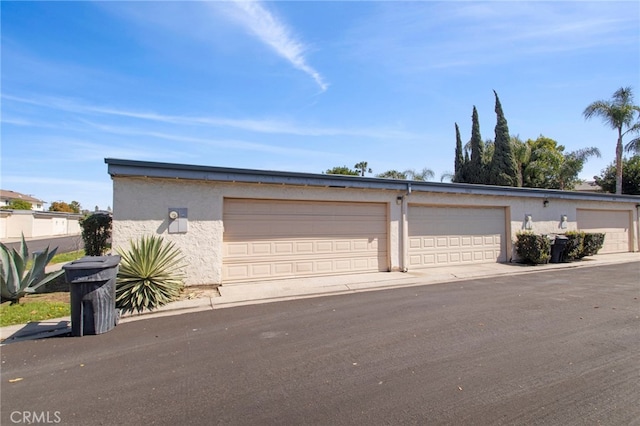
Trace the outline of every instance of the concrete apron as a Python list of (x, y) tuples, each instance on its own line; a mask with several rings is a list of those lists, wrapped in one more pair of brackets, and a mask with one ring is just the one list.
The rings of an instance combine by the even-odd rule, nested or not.
[[(588, 267), (619, 263), (640, 262), (640, 253), (619, 253), (602, 255), (586, 258), (579, 262), (537, 265), (509, 264), (497, 263), (487, 264), (446, 266), (405, 272), (379, 272), (348, 275), (260, 281), (224, 285), (218, 288), (220, 296), (207, 294), (191, 299), (173, 302), (156, 310), (139, 314), (127, 314), (122, 316), (120, 323), (166, 316), (246, 305), (341, 294), (444, 283), (495, 276), (512, 275), (541, 272), (557, 269)], [(34, 339), (66, 334), (71, 331), (69, 317), (0, 328), (0, 338), (3, 344), (29, 339)]]

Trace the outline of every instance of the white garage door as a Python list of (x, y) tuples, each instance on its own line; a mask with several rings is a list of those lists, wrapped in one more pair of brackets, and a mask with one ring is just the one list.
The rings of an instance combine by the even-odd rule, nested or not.
[(585, 232), (594, 232), (605, 233), (605, 238), (603, 248), (597, 253), (617, 253), (629, 251), (629, 228), (630, 216), (628, 211), (595, 210), (577, 209), (577, 221), (578, 229)]
[(331, 275), (358, 272), (388, 271), (386, 205), (377, 203), (315, 202), (224, 199), (224, 242), (223, 281), (232, 282), (305, 276)]
[(505, 208), (437, 207), (410, 205), (408, 217), (409, 243), (409, 268), (420, 268), (434, 266), (442, 266), (452, 264), (477, 263), (492, 263), (506, 261), (505, 238)]

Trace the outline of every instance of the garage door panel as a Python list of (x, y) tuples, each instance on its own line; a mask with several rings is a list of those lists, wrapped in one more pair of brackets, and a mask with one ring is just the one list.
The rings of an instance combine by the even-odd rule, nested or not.
[(227, 199), (224, 208), (224, 242), (223, 279), (227, 282), (299, 276), (326, 275), (343, 273), (388, 270), (386, 205), (370, 203), (309, 202), (250, 200), (231, 200)]
[(364, 253), (368, 253), (379, 249), (379, 244), (386, 248), (386, 238), (381, 238), (373, 240), (314, 241), (299, 242), (295, 241), (283, 242), (229, 242), (224, 244), (224, 256), (227, 261), (240, 260), (243, 258), (250, 258), (254, 259), (258, 256), (272, 257), (275, 256), (289, 256), (293, 254), (297, 256), (315, 256), (330, 253), (347, 253), (351, 254)]
[(442, 207), (410, 205), (409, 210), (409, 267), (417, 268), (452, 264), (475, 263), (482, 263), (506, 261), (505, 247), (505, 217), (504, 208)]
[(577, 224), (580, 231), (595, 233), (604, 233), (605, 237), (603, 246), (599, 253), (603, 254), (612, 253), (628, 252), (630, 247), (629, 238), (630, 215), (628, 211), (600, 210), (577, 209)]

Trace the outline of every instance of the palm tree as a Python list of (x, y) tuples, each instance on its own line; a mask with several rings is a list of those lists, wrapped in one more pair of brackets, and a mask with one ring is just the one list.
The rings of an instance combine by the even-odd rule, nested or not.
[[(630, 132), (631, 134), (640, 132), (640, 106), (633, 105), (633, 93), (631, 87), (619, 88), (613, 95), (612, 101), (600, 100), (592, 103), (583, 112), (585, 119), (589, 119), (595, 116), (601, 117), (605, 123), (618, 131), (618, 138), (616, 148), (616, 194), (622, 194), (622, 171), (623, 137)], [(628, 144), (630, 150), (639, 143), (634, 140)], [(635, 118), (637, 112), (639, 118)]]
[(455, 176), (454, 174), (448, 171), (444, 171), (440, 176), (440, 182), (444, 182), (446, 180), (452, 183)]
[(564, 161), (559, 172), (559, 189), (563, 190), (566, 189), (574, 189), (576, 183), (578, 183), (577, 176), (582, 169), (584, 164), (588, 159), (590, 157), (594, 156), (600, 159), (601, 153), (597, 147), (590, 147), (577, 150), (564, 155)]
[(635, 153), (636, 155), (640, 155), (640, 137), (632, 140), (625, 145), (625, 150), (626, 152)]
[(393, 179), (406, 180), (407, 178), (406, 174), (393, 169), (394, 170), (389, 170), (379, 174), (375, 177), (382, 178)]
[(434, 172), (430, 169), (426, 168), (423, 168), (422, 171), (418, 172), (412, 169), (409, 169), (403, 172), (406, 176), (406, 179), (410, 180), (419, 181), (426, 181), (431, 178), (435, 176)]
[(365, 173), (372, 173), (372, 169), (368, 167), (368, 162), (364, 161), (357, 163), (354, 167), (357, 172), (360, 173), (361, 176), (365, 176)]

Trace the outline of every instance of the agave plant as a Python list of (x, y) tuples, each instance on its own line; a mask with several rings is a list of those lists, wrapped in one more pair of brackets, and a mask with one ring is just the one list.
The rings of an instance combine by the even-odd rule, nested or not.
[(43, 252), (33, 253), (32, 265), (29, 269), (27, 265), (29, 258), (29, 251), (23, 235), (18, 252), (13, 248), (9, 249), (6, 245), (0, 243), (0, 277), (1, 297), (2, 301), (11, 301), (11, 304), (18, 303), (21, 298), (30, 293), (34, 293), (38, 288), (46, 284), (61, 275), (64, 271), (62, 270), (46, 274), (45, 269), (46, 265), (51, 261), (57, 251), (57, 247), (50, 251), (48, 246)]
[(164, 305), (174, 300), (178, 297), (183, 286), (184, 276), (181, 270), (184, 258), (179, 249), (172, 242), (166, 243), (161, 236), (142, 236), (139, 241), (131, 241), (129, 251), (116, 249), (121, 258), (117, 276), (116, 299), (116, 306), (126, 312), (141, 312), (145, 309), (151, 310)]

